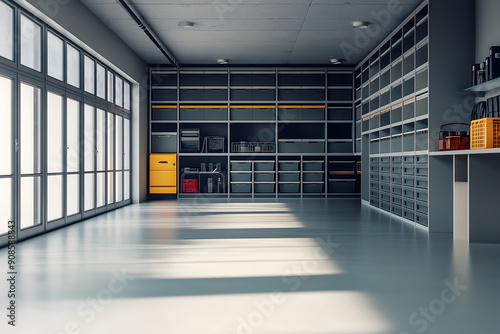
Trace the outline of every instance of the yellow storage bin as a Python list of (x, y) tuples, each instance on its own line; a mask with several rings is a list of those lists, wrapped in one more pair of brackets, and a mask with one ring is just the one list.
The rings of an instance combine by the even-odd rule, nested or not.
[(156, 154), (151, 154), (150, 157), (150, 170), (151, 170), (177, 171), (176, 160), (176, 154), (168, 154), (158, 153)]
[(154, 187), (155, 186), (171, 186), (175, 187), (177, 183), (176, 182), (177, 177), (176, 176), (176, 172), (174, 171), (150, 171), (150, 186)]
[(176, 187), (150, 187), (150, 194), (176, 194), (177, 192), (177, 191)]
[(149, 173), (150, 187), (150, 194), (177, 194), (177, 154), (165, 154), (161, 153), (159, 154), (150, 154), (150, 169)]
[(500, 118), (483, 118), (471, 122), (470, 141), (470, 149), (477, 149), (500, 148)]

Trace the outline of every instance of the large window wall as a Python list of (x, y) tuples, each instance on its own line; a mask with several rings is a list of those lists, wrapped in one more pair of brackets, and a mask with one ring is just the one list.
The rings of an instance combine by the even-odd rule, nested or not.
[(0, 0), (0, 96), (0, 173), (0, 247), (7, 243), (8, 221), (16, 221), (18, 238), (26, 238), (130, 203), (130, 128), (131, 84), (124, 78), (78, 46), (15, 4)]

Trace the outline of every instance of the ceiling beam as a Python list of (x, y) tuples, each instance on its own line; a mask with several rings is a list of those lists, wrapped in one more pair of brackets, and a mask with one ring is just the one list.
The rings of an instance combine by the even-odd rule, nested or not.
[(157, 46), (160, 51), (176, 69), (179, 67), (179, 63), (175, 57), (168, 49), (149, 26), (145, 20), (146, 19), (141, 19), (141, 15), (129, 4), (124, 0), (116, 0), (129, 15), (144, 32), (153, 43)]

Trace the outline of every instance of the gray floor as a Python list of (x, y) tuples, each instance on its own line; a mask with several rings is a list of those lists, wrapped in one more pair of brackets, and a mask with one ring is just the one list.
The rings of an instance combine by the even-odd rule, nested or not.
[[(254, 334), (341, 334), (498, 333), (500, 318), (500, 245), (455, 244), (446, 236), (432, 235), (351, 200), (295, 200), (245, 203), (236, 201), (211, 203), (203, 201), (184, 200), (133, 205), (18, 244), (18, 322), (16, 328), (7, 327), (5, 315), (1, 315), (0, 333), (47, 334), (91, 333)], [(2, 299), (6, 302), (6, 281), (2, 279), (0, 284)], [(0, 257), (6, 264), (7, 252), (2, 248)]]

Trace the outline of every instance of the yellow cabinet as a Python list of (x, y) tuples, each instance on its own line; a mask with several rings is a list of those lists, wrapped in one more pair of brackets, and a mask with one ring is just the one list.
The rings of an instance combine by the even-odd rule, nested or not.
[(150, 170), (149, 174), (150, 180), (150, 194), (177, 194), (177, 154), (150, 154)]

